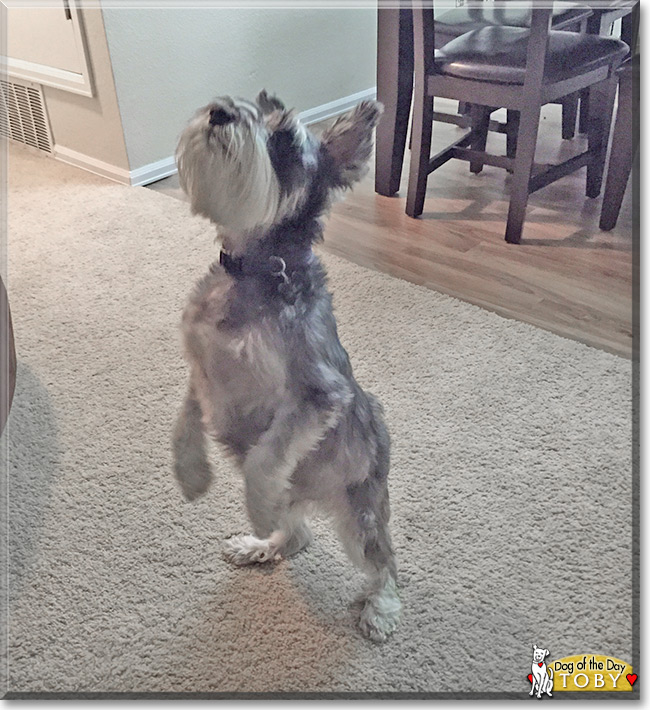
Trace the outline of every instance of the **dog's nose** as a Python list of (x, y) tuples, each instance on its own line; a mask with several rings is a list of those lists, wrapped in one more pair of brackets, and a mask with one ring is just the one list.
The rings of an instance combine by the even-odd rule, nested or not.
[(210, 125), (215, 126), (222, 126), (232, 122), (235, 120), (235, 115), (231, 112), (221, 107), (215, 107), (210, 110), (210, 116), (209, 121)]

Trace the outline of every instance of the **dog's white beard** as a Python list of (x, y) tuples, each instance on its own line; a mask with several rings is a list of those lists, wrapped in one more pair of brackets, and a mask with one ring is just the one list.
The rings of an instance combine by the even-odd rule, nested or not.
[(247, 232), (272, 225), (277, 216), (280, 190), (276, 175), (267, 152), (264, 137), (257, 131), (243, 124), (225, 126), (219, 130), (218, 136), (206, 129), (206, 119), (201, 117), (190, 124), (182, 135), (176, 155), (181, 186), (190, 199), (193, 212), (206, 217), (230, 232)]

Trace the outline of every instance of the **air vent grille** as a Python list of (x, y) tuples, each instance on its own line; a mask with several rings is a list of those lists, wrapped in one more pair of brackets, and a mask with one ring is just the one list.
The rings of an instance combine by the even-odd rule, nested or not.
[(0, 79), (0, 135), (52, 154), (52, 142), (42, 94), (40, 87), (28, 86)]

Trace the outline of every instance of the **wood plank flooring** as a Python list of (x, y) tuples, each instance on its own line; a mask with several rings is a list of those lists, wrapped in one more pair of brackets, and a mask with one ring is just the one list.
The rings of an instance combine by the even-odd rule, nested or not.
[[(326, 229), (324, 250), (357, 263), (462, 299), (510, 318), (514, 318), (628, 358), (632, 357), (634, 254), (633, 247), (633, 209), (630, 183), (616, 228), (607, 234), (598, 229), (601, 200), (585, 198), (585, 168), (533, 194), (530, 200), (522, 245), (508, 245), (504, 240), (509, 178), (504, 170), (487, 166), (480, 175), (472, 175), (465, 161), (451, 161), (430, 176), (424, 214), (415, 221), (404, 214), (408, 168), (406, 164), (399, 196), (388, 198), (375, 194), (373, 169), (345, 200), (335, 205)], [(585, 150), (585, 138), (561, 141), (559, 105), (544, 107), (536, 160), (541, 163), (557, 162)], [(435, 123), (433, 154), (458, 137), (461, 129), (448, 124)], [(183, 200), (176, 175), (148, 186)], [(491, 133), (487, 149), (500, 154), (505, 153), (505, 136)], [(436, 108), (449, 111), (449, 101)]]

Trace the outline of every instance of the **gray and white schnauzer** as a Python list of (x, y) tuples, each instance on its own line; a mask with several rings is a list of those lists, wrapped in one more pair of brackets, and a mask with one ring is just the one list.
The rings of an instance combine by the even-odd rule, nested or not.
[(215, 223), (223, 245), (219, 260), (198, 283), (185, 309), (182, 324), (190, 376), (188, 393), (173, 436), (176, 475), (187, 498), (192, 499), (204, 493), (212, 480), (203, 434), (212, 435), (234, 457), (244, 476), (247, 511), (255, 534), (232, 538), (226, 542), (226, 556), (237, 565), (265, 563), (302, 551), (312, 539), (305, 519), (314, 506), (332, 516), (349, 557), (370, 577), (359, 623), (363, 634), (375, 641), (384, 641), (395, 628), (401, 607), (396, 590), (396, 566), (389, 533), (389, 500), (387, 484), (390, 442), (379, 402), (356, 383), (348, 355), (339, 340), (324, 268), (311, 247), (322, 238), (322, 220), (335, 196), (364, 176), (372, 150), (372, 134), (381, 114), (381, 105), (367, 100), (339, 119), (317, 140), (279, 100), (263, 91), (254, 102), (224, 96), (199, 110), (183, 132), (176, 152), (181, 185), (190, 198), (192, 210)]

